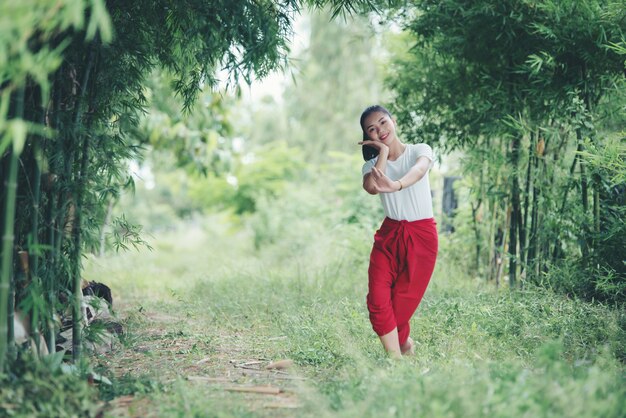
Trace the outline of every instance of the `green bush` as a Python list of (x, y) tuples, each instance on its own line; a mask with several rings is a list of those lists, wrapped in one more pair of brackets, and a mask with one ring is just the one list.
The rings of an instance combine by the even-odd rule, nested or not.
[(49, 361), (41, 361), (35, 358), (27, 352), (21, 352), (20, 356), (9, 365), (10, 374), (0, 374), (0, 417), (37, 417), (48, 418), (59, 417), (96, 416), (99, 410), (97, 390), (89, 384), (85, 374), (81, 375), (73, 372), (63, 372), (59, 364), (53, 364)]
[(626, 302), (626, 276), (605, 265), (594, 265), (585, 260), (577, 259), (567, 259), (552, 265), (547, 273), (543, 275), (542, 284), (557, 292), (573, 297), (599, 301), (607, 303), (616, 303), (622, 305)]

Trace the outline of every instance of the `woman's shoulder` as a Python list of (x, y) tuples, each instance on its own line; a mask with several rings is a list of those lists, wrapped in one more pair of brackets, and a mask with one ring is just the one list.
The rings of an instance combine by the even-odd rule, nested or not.
[(414, 144), (410, 144), (408, 145), (411, 152), (413, 158), (416, 159), (422, 156), (426, 156), (428, 158), (432, 161), (433, 159), (433, 153), (432, 149), (429, 144), (423, 143), (416, 143)]

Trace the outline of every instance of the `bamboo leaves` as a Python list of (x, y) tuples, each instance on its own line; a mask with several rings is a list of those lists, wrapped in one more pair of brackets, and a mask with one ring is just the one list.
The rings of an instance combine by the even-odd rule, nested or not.
[(90, 12), (90, 19), (86, 31), (86, 39), (91, 40), (95, 38), (96, 34), (98, 34), (104, 43), (109, 43), (113, 37), (113, 30), (111, 20), (106, 8), (104, 0), (90, 0), (91, 5)]
[[(615, 257), (623, 260), (617, 240), (610, 251), (596, 236), (602, 231), (617, 229), (626, 232), (614, 223), (612, 213), (620, 201), (605, 185), (607, 180), (623, 178), (618, 159), (611, 157), (617, 149), (611, 140), (623, 126), (624, 18), (622, 1), (600, 1), (546, 0), (532, 3), (515, 0), (501, 2), (479, 1), (470, 3), (459, 1), (437, 2), (425, 0), (413, 2), (413, 13), (402, 15), (416, 45), (411, 57), (397, 60), (390, 83), (398, 94), (396, 105), (402, 125), (413, 122), (416, 126), (407, 134), (417, 140), (438, 143), (445, 149), (461, 149), (471, 156), (468, 160), (480, 159), (483, 153), (505, 155), (507, 163), (502, 173), (508, 184), (505, 196), (490, 196), (491, 203), (481, 206), (498, 212), (491, 216), (499, 226), (490, 230), (489, 242), (499, 241), (495, 234), (508, 230), (509, 277), (512, 283), (518, 275), (538, 282), (549, 269), (568, 259), (582, 263), (582, 270), (611, 265), (618, 271), (624, 269), (611, 261)], [(501, 189), (501, 176), (486, 176), (481, 189)], [(474, 180), (483, 174), (467, 164), (465, 173)], [(591, 163), (597, 159), (607, 162), (606, 169), (600, 174)], [(595, 273), (581, 273), (591, 283)], [(614, 187), (623, 190), (623, 183)]]

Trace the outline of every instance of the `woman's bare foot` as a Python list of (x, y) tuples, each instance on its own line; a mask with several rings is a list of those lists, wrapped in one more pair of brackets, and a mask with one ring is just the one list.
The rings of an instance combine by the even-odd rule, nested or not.
[(415, 346), (413, 341), (409, 336), (407, 340), (401, 347), (401, 351), (402, 355), (406, 355), (410, 356), (415, 355)]

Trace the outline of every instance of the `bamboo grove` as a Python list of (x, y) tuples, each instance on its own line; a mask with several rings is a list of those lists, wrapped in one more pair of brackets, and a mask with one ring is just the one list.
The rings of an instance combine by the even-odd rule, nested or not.
[(498, 282), (508, 275), (511, 287), (532, 283), (557, 288), (575, 296), (612, 302), (623, 301), (626, 294), (626, 228), (624, 223), (626, 182), (625, 147), (626, 10), (620, 1), (511, 1), (415, 1), (414, 5), (421, 13), (401, 13), (412, 46), (411, 53), (396, 61), (388, 81), (398, 97), (395, 107), (403, 126), (414, 127), (405, 134), (417, 141), (426, 139), (449, 151), (463, 151), (464, 184), (470, 191), (466, 197), (470, 211), (458, 214), (457, 224), (472, 244), (458, 243), (471, 257), (472, 270)]
[[(294, 16), (305, 6), (331, 7), (335, 15), (373, 7), (372, 1), (215, 1), (193, 0), (177, 1), (32, 0), (17, 2), (2, 2), (0, 6), (0, 170), (2, 181), (2, 201), (0, 230), (2, 237), (0, 297), (0, 370), (5, 368), (7, 358), (15, 358), (13, 315), (17, 310), (29, 321), (30, 331), (40, 351), (54, 351), (60, 316), (73, 317), (72, 354), (75, 360), (81, 356), (81, 257), (87, 251), (95, 251), (101, 244), (110, 209), (122, 188), (133, 186), (126, 166), (131, 159), (138, 158), (145, 139), (137, 135), (138, 118), (146, 102), (142, 86), (147, 75), (157, 67), (172, 74), (174, 91), (183, 98), (187, 109), (192, 106), (201, 86), (217, 85), (217, 73), (226, 74), (231, 83), (264, 76), (284, 65)], [(117, 223), (115, 239), (122, 245), (142, 242), (136, 228), (120, 219)]]

